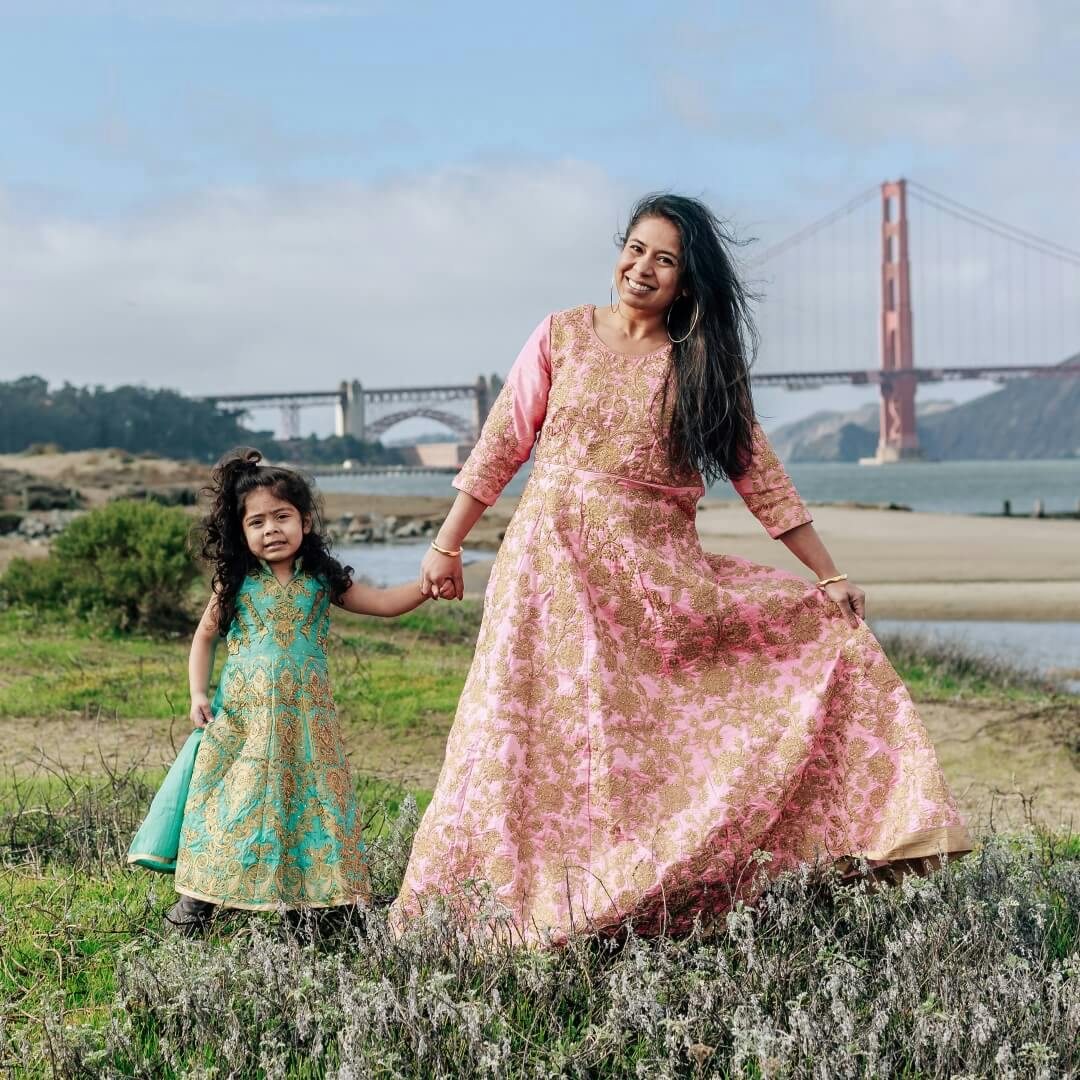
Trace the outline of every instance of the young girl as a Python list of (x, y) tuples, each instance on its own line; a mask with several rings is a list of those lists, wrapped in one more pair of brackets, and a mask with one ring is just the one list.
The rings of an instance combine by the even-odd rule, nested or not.
[[(213, 593), (194, 635), (189, 663), (192, 722), (203, 732), (195, 754), (193, 740), (186, 767), (191, 770), (176, 851), (153, 850), (154, 807), (132, 846), (128, 861), (174, 873), (179, 900), (166, 916), (169, 923), (191, 933), (205, 923), (217, 905), (254, 910), (349, 905), (366, 901), (369, 893), (361, 833), (362, 824), (327, 674), (328, 609), (331, 602), (356, 613), (394, 617), (415, 608), (425, 600), (416, 582), (383, 590), (352, 581), (350, 571), (330, 555), (328, 540), (319, 532), (317, 500), (303, 477), (288, 469), (259, 465), (260, 452), (245, 447), (227, 454), (212, 472), (212, 507), (202, 523), (202, 555), (213, 568)], [(207, 697), (213, 646), (220, 636), (229, 650), (213, 702)], [(163, 801), (185, 785), (172, 774), (186, 770), (182, 754), (158, 796)]]

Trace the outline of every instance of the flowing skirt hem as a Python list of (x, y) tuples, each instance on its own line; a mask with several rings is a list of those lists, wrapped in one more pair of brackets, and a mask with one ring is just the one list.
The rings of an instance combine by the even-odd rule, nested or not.
[(293, 910), (299, 908), (328, 908), (344, 906), (365, 905), (370, 904), (370, 895), (361, 891), (353, 895), (344, 894), (339, 898), (319, 901), (309, 900), (287, 901), (283, 900), (258, 902), (237, 900), (225, 897), (216, 897), (185, 887), (177, 886), (177, 893), (222, 907), (242, 910), (261, 911)]
[(973, 846), (968, 830), (962, 825), (936, 827), (908, 834), (891, 848), (883, 852), (867, 851), (861, 856), (872, 862), (889, 862), (907, 859), (923, 858), (944, 855), (957, 856), (972, 852)]
[[(492, 932), (507, 934), (509, 938), (527, 946), (540, 946), (546, 941), (557, 944), (577, 935), (607, 936), (639, 921), (648, 922), (657, 918), (657, 903), (664, 911), (659, 923), (668, 926), (667, 898), (663, 885), (658, 885), (639, 896), (637, 905), (630, 904), (618, 913), (608, 912), (596, 917), (582, 916), (577, 927), (571, 917), (569, 926), (528, 924), (513, 919)], [(840, 867), (862, 858), (876, 867), (906, 860), (941, 857), (958, 858), (972, 851), (973, 845), (967, 830), (962, 824), (929, 828), (906, 834), (892, 847), (882, 852), (870, 851), (860, 852), (830, 860)], [(460, 890), (430, 890), (421, 895), (413, 894), (412, 905), (400, 905), (400, 900), (391, 908), (390, 925), (396, 937), (403, 933), (408, 923), (423, 912), (423, 899), (434, 899), (448, 904), (466, 922), (476, 915), (476, 909)], [(681, 914), (672, 913), (671, 928), (680, 934), (689, 925), (686, 918), (696, 906), (701, 916), (716, 917), (720, 909), (704, 901), (707, 892), (721, 887), (711, 882), (699, 896), (700, 904), (690, 903)], [(734, 902), (735, 892), (726, 891), (727, 900)], [(645, 930), (645, 937), (663, 931)]]
[(174, 875), (176, 867), (175, 857), (171, 858), (152, 853), (144, 853), (131, 851), (126, 858), (127, 864), (139, 866), (151, 870)]

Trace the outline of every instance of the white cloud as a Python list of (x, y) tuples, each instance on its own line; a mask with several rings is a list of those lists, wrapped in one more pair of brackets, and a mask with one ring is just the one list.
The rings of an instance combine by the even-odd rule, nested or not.
[(829, 0), (827, 7), (834, 49), (845, 58), (846, 76), (830, 86), (824, 98), (833, 132), (862, 143), (896, 137), (921, 146), (1015, 157), (1021, 148), (1052, 154), (1074, 135), (1080, 116), (1080, 67), (1074, 62), (1080, 47), (1080, 9), (1070, 0), (986, 0), (977, 6), (960, 0), (879, 0), (871, 6), (852, 0)]
[[(1073, 229), (1072, 242), (1080, 247), (1078, 214), (1053, 216), (1058, 197), (1074, 203), (1080, 163), (1075, 136), (1080, 124), (1080, 7), (1072, 0), (982, 0), (821, 0), (815, 5), (779, 5), (770, 16), (757, 9), (738, 9), (718, 15), (713, 6), (700, 5), (674, 25), (668, 44), (657, 43), (656, 80), (658, 94), (667, 111), (691, 136), (722, 140), (745, 154), (767, 153), (772, 174), (787, 177), (795, 200), (799, 192), (832, 191), (837, 202), (885, 170), (892, 176), (917, 175), (927, 183), (957, 193), (957, 179), (987, 211), (1011, 216), (1005, 199), (1023, 203), (1026, 188), (1032, 195), (1032, 207), (1013, 206), (1013, 218), (1036, 229)], [(815, 217), (826, 207), (817, 205), (808, 216)]]
[(533, 326), (550, 310), (604, 297), (614, 255), (611, 238), (629, 200), (604, 173), (570, 161), (550, 166), (448, 170), (379, 187), (342, 186), (298, 189), (235, 189), (118, 220), (88, 222), (53, 216), (29, 221), (0, 196), (0, 322), (5, 327), (0, 379), (35, 373), (57, 382), (168, 385), (190, 392), (330, 388), (351, 377), (373, 386), (471, 380), (481, 373), (505, 372)]
[(977, 5), (968, 0), (876, 0), (872, 5), (859, 0), (826, 0), (825, 9), (835, 28), (847, 33), (873, 58), (883, 54), (891, 56), (893, 72), (898, 67), (923, 69), (929, 63), (961, 64), (967, 74), (995, 70), (1031, 52), (1051, 25), (1067, 23), (1075, 10), (1070, 0), (1041, 0), (1034, 4), (1027, 0), (979, 0)]

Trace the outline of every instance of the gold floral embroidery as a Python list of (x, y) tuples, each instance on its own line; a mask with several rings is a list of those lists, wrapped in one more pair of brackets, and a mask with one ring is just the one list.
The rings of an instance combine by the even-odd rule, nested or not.
[(513, 418), (513, 389), (510, 383), (505, 383), (492, 406), (476, 446), (455, 480), (455, 486), (489, 505), (493, 505), (499, 494), (528, 455), (527, 449), (524, 458), (520, 454), (520, 445)]
[[(468, 881), (488, 880), (526, 941), (587, 926), (609, 927), (629, 914), (643, 931), (687, 926), (696, 914), (720, 911), (753, 880), (753, 850), (772, 852), (775, 870), (820, 856), (862, 854), (875, 858), (937, 843), (962, 851), (968, 841), (925, 732), (905, 690), (867, 628), (854, 631), (808, 582), (778, 571), (702, 551), (694, 524), (701, 479), (671, 473), (658, 401), (671, 356), (615, 357), (596, 340), (588, 307), (551, 318), (551, 380), (532, 473), (497, 556), (486, 598), (484, 619), (433, 800), (417, 834), (394, 919), (416, 912), (434, 895), (468, 908)], [(774, 536), (810, 518), (759, 428), (751, 468), (738, 486), (749, 507)], [(473, 493), (492, 502), (523, 458), (511, 395), (504, 395), (462, 474)]]
[(751, 464), (745, 475), (733, 484), (750, 510), (772, 536), (776, 537), (793, 528), (811, 521), (812, 517), (800, 498), (760, 425), (755, 424), (754, 428)]
[(216, 903), (245, 908), (352, 903), (368, 894), (359, 814), (327, 674), (325, 648), (329, 619), (329, 599), (324, 583), (301, 572), (283, 586), (266, 570), (245, 579), (228, 639), (230, 652), (213, 705), (215, 719), (207, 728), (196, 758), (177, 861), (177, 890)]

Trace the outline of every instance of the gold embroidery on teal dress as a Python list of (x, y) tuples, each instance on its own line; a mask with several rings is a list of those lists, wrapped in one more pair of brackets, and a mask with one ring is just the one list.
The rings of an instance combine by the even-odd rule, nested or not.
[(229, 653), (212, 706), (215, 718), (205, 731), (193, 771), (177, 860), (176, 885), (179, 892), (229, 906), (253, 909), (344, 904), (367, 898), (369, 890), (361, 834), (362, 825), (327, 674), (326, 652), (330, 599), (324, 583), (299, 569), (291, 580), (282, 586), (265, 564), (243, 582), (227, 640)]

